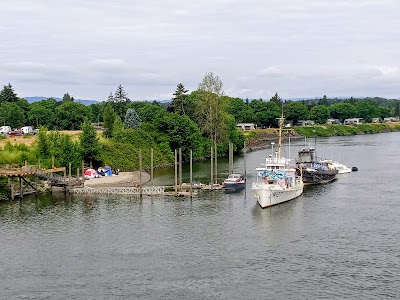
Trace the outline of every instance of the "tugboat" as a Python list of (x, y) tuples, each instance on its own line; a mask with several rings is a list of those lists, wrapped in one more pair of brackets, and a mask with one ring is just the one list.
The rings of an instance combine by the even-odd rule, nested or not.
[(331, 182), (337, 179), (338, 170), (336, 169), (331, 161), (316, 161), (315, 149), (311, 148), (304, 148), (298, 152), (297, 169), (297, 174), (302, 176), (303, 181), (305, 185), (316, 184), (322, 184)]

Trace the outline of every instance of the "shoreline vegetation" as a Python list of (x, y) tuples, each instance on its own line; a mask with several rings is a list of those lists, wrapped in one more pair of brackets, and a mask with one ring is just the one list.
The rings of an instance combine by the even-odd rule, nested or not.
[[(299, 126), (284, 129), (283, 134), (283, 138), (286, 142), (289, 138), (294, 139), (301, 139), (305, 137), (315, 137), (313, 136), (321, 137), (344, 136), (383, 133), (400, 131), (400, 122), (395, 122), (391, 123), (368, 124), (350, 125), (341, 125), (337, 124), (333, 125)], [(245, 136), (247, 139), (247, 151), (254, 151), (264, 149), (270, 147), (270, 142), (276, 142), (278, 137), (278, 129), (257, 129), (246, 132)]]

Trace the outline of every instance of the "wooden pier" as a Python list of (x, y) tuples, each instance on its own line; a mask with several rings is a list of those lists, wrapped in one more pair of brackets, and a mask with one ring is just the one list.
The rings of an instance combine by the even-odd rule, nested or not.
[[(66, 168), (58, 168), (44, 169), (37, 166), (26, 166), (28, 165), (18, 168), (6, 168), (0, 169), (0, 177), (7, 177), (8, 181), (9, 195), (12, 201), (17, 197), (21, 198), (26, 195), (37, 193), (40, 190), (38, 182), (40, 180), (46, 180), (51, 189), (53, 186), (64, 187), (65, 191), (72, 185), (80, 184), (80, 179), (75, 179), (67, 178), (66, 173)], [(63, 175), (59, 175), (60, 172), (63, 172)]]
[(186, 191), (171, 192), (167, 192), (164, 190), (172, 188), (171, 186), (147, 186), (145, 187), (102, 187), (94, 188), (90, 187), (78, 188), (73, 188), (71, 191), (75, 194), (96, 194), (119, 195), (137, 195), (142, 196), (140, 195), (155, 196), (193, 196), (197, 195), (197, 191), (192, 191), (191, 193)]

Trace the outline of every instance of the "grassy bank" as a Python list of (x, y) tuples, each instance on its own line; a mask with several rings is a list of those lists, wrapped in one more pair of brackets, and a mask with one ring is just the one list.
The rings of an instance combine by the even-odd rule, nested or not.
[(362, 134), (369, 134), (382, 133), (387, 132), (400, 131), (400, 123), (386, 123), (382, 124), (370, 124), (348, 125), (321, 125), (311, 126), (293, 127), (293, 129), (297, 135), (309, 137), (315, 136), (315, 135), (323, 137), (336, 136), (344, 136)]

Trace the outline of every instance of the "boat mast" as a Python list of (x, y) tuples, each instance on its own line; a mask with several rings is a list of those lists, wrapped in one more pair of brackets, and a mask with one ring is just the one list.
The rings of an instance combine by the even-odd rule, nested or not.
[(282, 114), (280, 118), (278, 118), (279, 126), (279, 132), (278, 149), (278, 160), (281, 156), (281, 151), (282, 135), (282, 129), (284, 121), (283, 113), (283, 109), (282, 112)]

